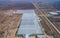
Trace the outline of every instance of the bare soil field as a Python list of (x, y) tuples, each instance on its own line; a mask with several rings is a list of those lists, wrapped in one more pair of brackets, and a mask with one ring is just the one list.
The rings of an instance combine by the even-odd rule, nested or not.
[[(9, 12), (14, 12), (12, 10), (8, 11), (10, 10), (7, 11), (3, 11), (3, 13), (1, 10), (0, 15), (0, 31), (1, 35), (3, 35), (5, 36), (3, 37), (4, 36), (0, 37), (1, 38), (14, 38), (15, 36), (15, 34), (21, 21), (21, 19), (22, 15), (18, 14), (13, 14)], [(3, 33), (4, 33), (5, 34), (3, 34)]]

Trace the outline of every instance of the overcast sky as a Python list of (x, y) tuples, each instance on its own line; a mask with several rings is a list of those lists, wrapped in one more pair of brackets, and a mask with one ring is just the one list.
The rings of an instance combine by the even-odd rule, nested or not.
[(60, 0), (0, 0), (1, 1), (21, 1), (32, 2), (36, 2), (40, 1), (45, 2), (49, 2), (60, 1)]

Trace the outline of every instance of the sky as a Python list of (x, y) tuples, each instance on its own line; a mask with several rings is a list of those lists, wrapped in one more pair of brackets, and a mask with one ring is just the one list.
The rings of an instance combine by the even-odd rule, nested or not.
[(22, 1), (29, 2), (39, 2), (40, 1), (45, 2), (49, 2), (60, 1), (60, 0), (0, 0), (1, 1), (18, 1), (22, 2), (20, 1), (24, 2)]

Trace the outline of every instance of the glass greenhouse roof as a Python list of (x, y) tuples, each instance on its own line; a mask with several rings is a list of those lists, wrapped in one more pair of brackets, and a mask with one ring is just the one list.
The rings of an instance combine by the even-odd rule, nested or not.
[(36, 15), (34, 11), (35, 10), (21, 10), (18, 12), (23, 13), (22, 20), (17, 32), (17, 36), (18, 35), (30, 34), (32, 35), (35, 34), (44, 34), (42, 30), (41, 24), (38, 23), (38, 20)]

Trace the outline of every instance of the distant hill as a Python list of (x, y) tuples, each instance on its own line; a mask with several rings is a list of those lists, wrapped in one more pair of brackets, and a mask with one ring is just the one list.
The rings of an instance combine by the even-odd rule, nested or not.
[(51, 9), (49, 8), (53, 9), (54, 8), (51, 2), (46, 3), (48, 2), (38, 2), (39, 8), (46, 9)]
[(13, 9), (35, 9), (34, 5), (32, 3), (28, 2), (6, 2), (8, 1), (4, 2), (5, 1), (1, 2), (0, 3), (0, 10), (4, 10)]
[(56, 1), (52, 2), (47, 2), (49, 3), (45, 2), (38, 2), (40, 8), (44, 8), (48, 9), (51, 8), (55, 9), (60, 10), (60, 1)]
[[(5, 1), (0, 1), (0, 10), (4, 10), (13, 9), (35, 9), (34, 5), (30, 2), (21, 2), (15, 1), (17, 2)], [(49, 3), (42, 2), (38, 2), (38, 3), (40, 7), (40, 8), (44, 8), (48, 9), (51, 8), (55, 8), (59, 10), (60, 10), (60, 1), (56, 1), (54, 2), (47, 2)]]

